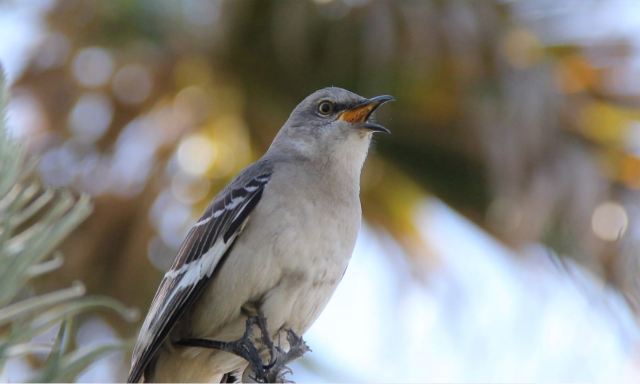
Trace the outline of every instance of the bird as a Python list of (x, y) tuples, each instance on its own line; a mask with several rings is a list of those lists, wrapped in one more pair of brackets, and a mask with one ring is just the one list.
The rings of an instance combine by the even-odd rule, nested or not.
[(241, 339), (248, 328), (247, 320), (257, 313), (266, 320), (264, 330), (269, 338), (276, 338), (285, 329), (296, 335), (304, 334), (323, 310), (344, 274), (352, 254), (361, 224), (360, 175), (374, 134), (391, 132), (372, 117), (377, 108), (394, 98), (388, 95), (366, 98), (340, 87), (328, 87), (313, 92), (296, 106), (262, 157), (247, 167), (217, 195), (185, 237), (170, 268), (163, 277), (153, 299), (134, 346), (128, 382), (220, 382), (231, 373), (246, 370), (249, 364), (243, 357), (222, 350), (185, 346), (184, 339), (215, 340), (225, 342)]

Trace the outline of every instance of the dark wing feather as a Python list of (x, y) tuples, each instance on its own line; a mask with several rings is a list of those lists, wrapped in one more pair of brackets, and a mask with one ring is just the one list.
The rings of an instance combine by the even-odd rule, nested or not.
[(132, 365), (127, 382), (138, 382), (149, 364), (175, 324), (198, 297), (215, 270), (241, 231), (253, 209), (261, 198), (264, 188), (271, 176), (271, 169), (266, 162), (258, 162), (240, 174), (237, 179), (221, 192), (196, 224), (191, 228), (181, 246), (172, 266), (161, 281), (141, 330), (133, 354)]

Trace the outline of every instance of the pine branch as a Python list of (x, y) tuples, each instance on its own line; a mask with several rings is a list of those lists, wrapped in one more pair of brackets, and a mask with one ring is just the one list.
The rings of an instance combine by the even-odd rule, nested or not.
[[(72, 332), (71, 321), (77, 314), (102, 308), (114, 310), (126, 319), (132, 320), (136, 315), (115, 300), (103, 297), (85, 296), (86, 289), (80, 282), (76, 282), (70, 287), (34, 295), (27, 294), (32, 279), (45, 274), (53, 273), (63, 264), (63, 257), (56, 250), (63, 240), (88, 217), (93, 207), (87, 195), (78, 196), (68, 190), (52, 190), (42, 186), (35, 172), (35, 161), (29, 159), (22, 147), (11, 141), (6, 128), (5, 108), (8, 96), (4, 82), (4, 77), (0, 67), (0, 372), (9, 358), (48, 351), (48, 357), (34, 379), (38, 381), (70, 381), (93, 362), (111, 351), (129, 348), (129, 343), (122, 342), (89, 348), (71, 348), (69, 341)], [(58, 339), (51, 346), (33, 342), (34, 338), (55, 326), (59, 327)]]

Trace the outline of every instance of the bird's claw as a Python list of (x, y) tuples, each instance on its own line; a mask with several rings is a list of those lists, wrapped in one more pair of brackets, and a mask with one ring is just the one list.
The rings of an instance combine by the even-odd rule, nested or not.
[(291, 381), (286, 380), (285, 376), (293, 372), (287, 365), (287, 364), (300, 357), (310, 350), (302, 338), (289, 328), (284, 330), (287, 334), (287, 340), (290, 348), (286, 351), (279, 346), (273, 346), (271, 356), (271, 363), (262, 367), (262, 371), (259, 375), (253, 366), (254, 375), (249, 377), (258, 382), (277, 382), (282, 383)]

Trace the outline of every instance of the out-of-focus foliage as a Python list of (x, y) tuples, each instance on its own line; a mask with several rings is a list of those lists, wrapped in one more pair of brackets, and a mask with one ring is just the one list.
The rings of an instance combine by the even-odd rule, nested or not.
[[(31, 285), (34, 280), (60, 268), (63, 263), (63, 256), (56, 250), (60, 244), (91, 212), (91, 205), (86, 195), (77, 198), (68, 190), (54, 190), (42, 187), (34, 173), (35, 163), (25, 156), (22, 149), (8, 138), (4, 125), (4, 108), (6, 97), (3, 78), (0, 73), (0, 149), (0, 373), (8, 359), (25, 356), (44, 356), (33, 379), (38, 382), (57, 381), (71, 381), (91, 363), (109, 351), (126, 348), (127, 344), (100, 345), (89, 348), (76, 348), (73, 343), (72, 320), (80, 314), (100, 308), (108, 308), (127, 318), (132, 317), (132, 313), (115, 300), (97, 296), (85, 296), (85, 286), (76, 281), (68, 288), (57, 289), (41, 294), (35, 292)], [(56, 327), (61, 328), (55, 343), (34, 340)]]
[[(637, 239), (626, 231), (640, 187), (640, 162), (638, 146), (638, 92), (621, 92), (621, 69), (629, 59), (629, 43), (623, 40), (569, 41), (558, 38), (563, 20), (554, 19), (554, 1), (513, 2), (468, 0), (426, 1), (102, 1), (59, 0), (46, 12), (46, 37), (15, 84), (15, 102), (37, 116), (25, 130), (32, 151), (44, 153), (40, 171), (47, 183), (77, 187), (93, 195), (96, 212), (64, 245), (71, 261), (57, 278), (83, 275), (91, 291), (110, 293), (137, 306), (147, 307), (161, 272), (152, 273), (147, 255), (159, 269), (168, 264), (193, 217), (234, 174), (262, 153), (295, 104), (314, 89), (330, 85), (343, 86), (364, 95), (392, 94), (399, 100), (379, 116), (394, 134), (377, 140), (363, 175), (363, 207), (367, 223), (389, 234), (402, 245), (414, 265), (428, 266), (437, 262), (416, 230), (416, 207), (428, 196), (434, 194), (516, 250), (540, 241), (565, 256), (574, 257), (627, 295), (633, 305), (639, 297)], [(585, 1), (580, 7), (592, 6), (597, 2)]]

